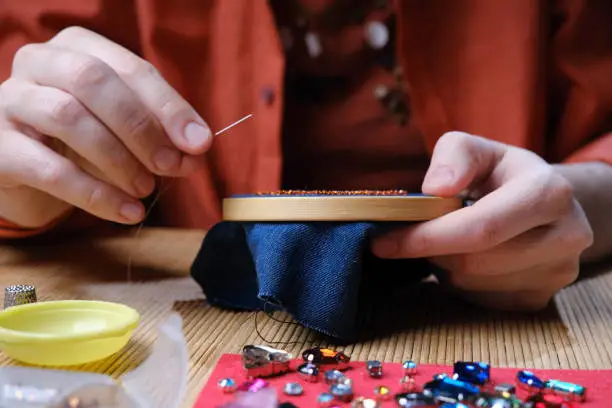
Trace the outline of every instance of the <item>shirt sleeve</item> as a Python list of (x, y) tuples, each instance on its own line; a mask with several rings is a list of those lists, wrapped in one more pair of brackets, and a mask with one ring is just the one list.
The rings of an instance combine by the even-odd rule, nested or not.
[(46, 226), (39, 228), (24, 228), (0, 218), (0, 239), (4, 240), (9, 239), (14, 239), (25, 238), (38, 235), (43, 233), (48, 230), (52, 226)]
[(29, 228), (20, 226), (6, 220), (0, 218), (0, 241), (13, 241), (30, 238), (46, 236), (52, 234), (54, 238), (59, 238), (66, 234), (78, 231), (90, 230), (94, 230), (110, 223), (79, 210), (75, 210), (66, 213), (46, 225), (35, 228)]
[(593, 162), (593, 161), (602, 162), (612, 165), (612, 133), (607, 133), (574, 152), (564, 160), (564, 163), (570, 163)]

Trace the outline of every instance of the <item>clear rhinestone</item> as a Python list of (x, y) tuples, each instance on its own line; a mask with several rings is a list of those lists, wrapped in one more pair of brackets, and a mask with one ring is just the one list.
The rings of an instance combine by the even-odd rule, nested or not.
[(290, 382), (286, 384), (285, 385), (283, 390), (286, 395), (293, 396), (297, 396), (302, 395), (304, 391), (302, 385), (296, 382)]
[(323, 393), (318, 396), (317, 401), (320, 407), (324, 407), (326, 408), (331, 407), (334, 401), (334, 397), (331, 393), (325, 392), (327, 393)]
[(373, 399), (361, 397), (359, 397), (353, 401), (351, 405), (351, 408), (378, 408), (381, 406), (379, 402)]
[(235, 381), (231, 378), (224, 378), (218, 381), (218, 388), (224, 392), (225, 393), (232, 393), (237, 390), (237, 385)]
[(346, 402), (350, 402), (353, 398), (354, 394), (352, 386), (344, 384), (334, 384), (330, 386), (330, 393), (338, 400)]
[(345, 376), (341, 371), (337, 370), (327, 370), (324, 374), (325, 378), (325, 382), (330, 385), (333, 384), (341, 383), (346, 377)]
[(319, 370), (317, 366), (311, 363), (305, 363), (300, 365), (297, 370), (300, 377), (304, 380), (308, 382), (317, 382), (319, 378)]
[(246, 371), (248, 377), (267, 377), (282, 374), (289, 371), (289, 363), (293, 356), (289, 353), (285, 351), (272, 348), (266, 346), (254, 345), (248, 345), (243, 348), (242, 355), (242, 359), (243, 367)]

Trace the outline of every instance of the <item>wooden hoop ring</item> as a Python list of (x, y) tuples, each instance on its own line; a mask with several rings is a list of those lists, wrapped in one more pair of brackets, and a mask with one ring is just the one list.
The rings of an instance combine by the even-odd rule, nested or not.
[(227, 198), (223, 202), (223, 220), (228, 221), (255, 222), (278, 222), (301, 221), (311, 222), (322, 221), (330, 222), (349, 221), (383, 221), (392, 222), (423, 221), (433, 219), (459, 209), (463, 206), (463, 201), (459, 198), (442, 198), (429, 196), (413, 195), (380, 196), (372, 195), (285, 195), (277, 196), (251, 196)]

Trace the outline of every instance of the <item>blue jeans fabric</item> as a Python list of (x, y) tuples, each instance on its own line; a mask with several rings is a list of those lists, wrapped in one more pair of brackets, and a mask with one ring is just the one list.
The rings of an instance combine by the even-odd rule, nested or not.
[(263, 310), (267, 303), (292, 315), (295, 320), (304, 326), (342, 341), (356, 341), (362, 331), (375, 316), (377, 307), (388, 299), (390, 291), (406, 285), (417, 283), (432, 272), (424, 260), (386, 260), (375, 257), (369, 250), (369, 240), (372, 235), (380, 232), (392, 225), (366, 222), (333, 223), (325, 222), (301, 223), (251, 223), (221, 222), (213, 227), (207, 234), (191, 269), (191, 274), (201, 287), (210, 304), (218, 307), (239, 310)]

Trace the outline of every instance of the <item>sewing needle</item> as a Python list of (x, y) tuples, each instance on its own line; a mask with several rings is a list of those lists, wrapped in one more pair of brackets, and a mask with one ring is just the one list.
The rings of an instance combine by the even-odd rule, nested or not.
[(215, 136), (217, 136), (223, 133), (237, 125), (248, 119), (253, 116), (253, 114), (249, 114), (235, 122), (220, 130), (215, 133)]

